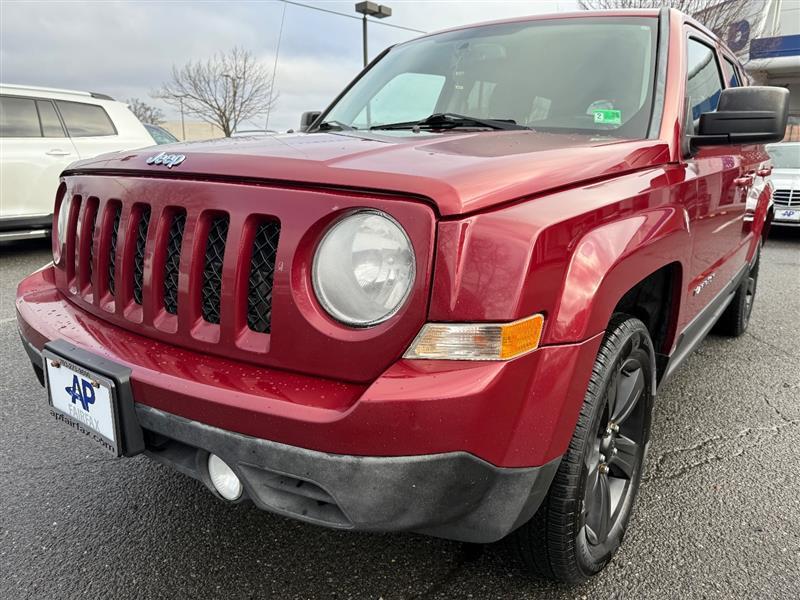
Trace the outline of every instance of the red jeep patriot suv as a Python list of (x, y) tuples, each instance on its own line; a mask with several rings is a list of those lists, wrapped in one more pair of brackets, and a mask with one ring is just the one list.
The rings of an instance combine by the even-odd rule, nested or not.
[(76, 163), (65, 172), (56, 198), (52, 262), (19, 284), (17, 306), (20, 331), (38, 377), (46, 385), (53, 418), (115, 455), (145, 454), (202, 481), (219, 497), (340, 530), (413, 531), (469, 542), (492, 542), (508, 536), (530, 570), (558, 580), (579, 581), (601, 570), (621, 543), (640, 481), (657, 390), (712, 327), (735, 337), (746, 329), (755, 293), (760, 249), (770, 217), (770, 163), (763, 144), (783, 138), (788, 91), (750, 86), (737, 58), (708, 31), (675, 10), (570, 14), (497, 22), (436, 33), (390, 48), (362, 72), (325, 112), (304, 115), (304, 133), (175, 145), (156, 155), (153, 150), (123, 152)]

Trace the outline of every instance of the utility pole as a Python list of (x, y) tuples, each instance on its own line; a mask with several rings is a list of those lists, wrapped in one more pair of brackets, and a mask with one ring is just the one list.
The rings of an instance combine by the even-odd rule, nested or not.
[(180, 113), (181, 119), (182, 141), (186, 141), (185, 122), (184, 113), (183, 96), (180, 96), (179, 99)]
[[(232, 98), (231, 104), (232, 106), (231, 114), (235, 120), (237, 117), (237, 101), (238, 83), (243, 77), (239, 75), (231, 75), (227, 73), (223, 73), (222, 76), (230, 81)], [(230, 131), (225, 132), (229, 138), (233, 132), (230, 122), (228, 124)], [(235, 122), (232, 127), (238, 126), (238, 122)]]

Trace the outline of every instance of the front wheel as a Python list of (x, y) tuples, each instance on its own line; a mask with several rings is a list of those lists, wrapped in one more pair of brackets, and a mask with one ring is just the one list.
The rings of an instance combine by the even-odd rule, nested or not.
[(615, 553), (623, 538), (640, 482), (649, 432), (653, 393), (653, 347), (648, 330), (640, 320), (624, 315), (616, 315), (610, 323), (596, 360), (575, 431), (546, 498), (532, 519), (513, 533), (510, 541), (525, 566), (535, 574), (559, 581), (574, 583), (583, 581), (601, 570)]

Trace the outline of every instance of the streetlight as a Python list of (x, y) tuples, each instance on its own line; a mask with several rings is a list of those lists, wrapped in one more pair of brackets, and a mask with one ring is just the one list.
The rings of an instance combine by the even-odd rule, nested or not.
[(378, 19), (383, 19), (392, 16), (392, 9), (386, 5), (381, 5), (375, 2), (363, 1), (355, 4), (355, 11), (363, 15), (362, 22), (362, 35), (363, 57), (363, 63), (366, 68), (368, 62), (367, 39), (367, 16), (371, 16)]

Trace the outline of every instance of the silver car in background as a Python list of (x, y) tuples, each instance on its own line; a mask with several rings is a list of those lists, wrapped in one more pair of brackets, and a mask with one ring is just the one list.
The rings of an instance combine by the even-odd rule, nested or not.
[(769, 145), (767, 149), (772, 159), (773, 168), (771, 180), (774, 187), (773, 197), (774, 207), (773, 225), (800, 227), (800, 142), (787, 142)]

